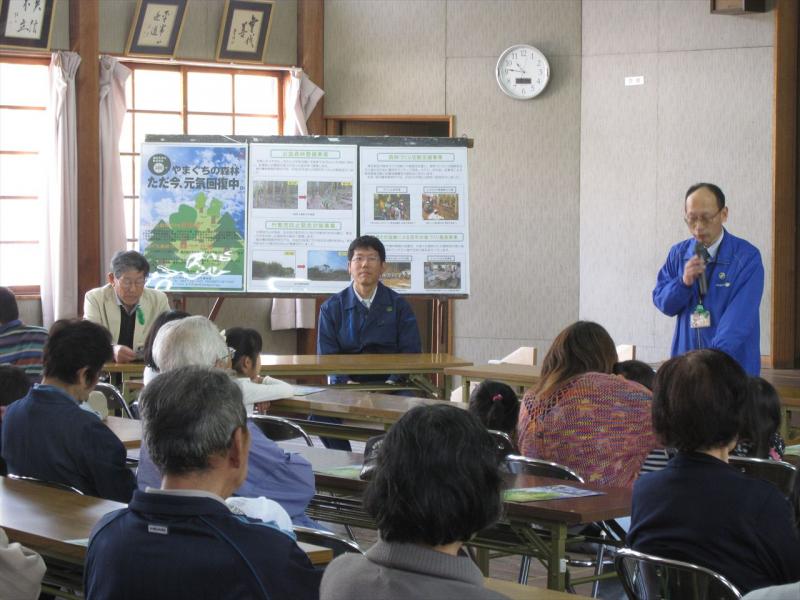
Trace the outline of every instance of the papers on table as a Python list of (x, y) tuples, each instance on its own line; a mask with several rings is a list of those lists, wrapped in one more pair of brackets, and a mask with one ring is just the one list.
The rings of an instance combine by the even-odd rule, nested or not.
[(504, 500), (512, 502), (530, 502), (582, 497), (597, 495), (602, 495), (604, 492), (583, 489), (565, 485), (553, 485), (551, 486), (544, 486), (524, 488), (517, 488), (509, 489), (504, 491)]

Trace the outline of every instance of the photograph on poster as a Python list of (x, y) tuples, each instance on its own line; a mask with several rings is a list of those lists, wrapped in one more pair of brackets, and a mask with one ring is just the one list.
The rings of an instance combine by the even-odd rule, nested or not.
[(253, 253), (252, 262), (252, 278), (255, 280), (267, 280), (273, 278), (294, 278), (296, 271), (296, 253), (292, 251), (257, 251)]
[(258, 209), (298, 209), (298, 185), (297, 181), (262, 181), (253, 182), (253, 208)]
[(308, 250), (307, 267), (308, 279), (312, 281), (350, 281), (350, 276), (347, 269), (348, 264), (346, 251)]
[(308, 181), (306, 194), (307, 196), (307, 209), (330, 210), (351, 210), (353, 205), (353, 187), (351, 182), (330, 182)]
[(386, 268), (381, 278), (383, 284), (395, 290), (411, 289), (411, 261), (403, 262), (386, 262), (385, 265)]
[(400, 221), (409, 221), (411, 217), (410, 214), (410, 194), (374, 194), (374, 219), (377, 221), (385, 220)]
[(422, 216), (424, 220), (458, 220), (459, 216), (458, 205), (458, 194), (422, 194)]
[(460, 262), (432, 262), (426, 261), (424, 264), (424, 285), (425, 289), (457, 289), (461, 287), (461, 266)]

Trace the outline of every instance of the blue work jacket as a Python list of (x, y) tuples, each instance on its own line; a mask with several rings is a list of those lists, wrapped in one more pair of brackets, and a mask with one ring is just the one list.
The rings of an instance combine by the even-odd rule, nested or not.
[[(351, 285), (327, 300), (320, 308), (317, 354), (406, 353), (421, 353), (421, 342), (416, 318), (407, 300), (380, 282), (369, 310), (361, 303)], [(366, 376), (336, 376), (331, 378), (332, 383), (346, 383), (348, 379), (364, 381), (392, 379), (396, 381), (397, 376), (370, 375)]]
[(714, 348), (725, 352), (738, 361), (748, 375), (758, 376), (760, 372), (760, 331), (759, 308), (764, 286), (764, 270), (759, 250), (748, 242), (725, 231), (715, 259), (707, 265), (708, 291), (702, 305), (711, 313), (711, 326), (707, 328), (690, 329), (690, 316), (700, 301), (699, 280), (687, 288), (682, 279), (685, 263), (694, 256), (695, 239), (691, 238), (672, 246), (665, 263), (659, 271), (653, 297), (654, 305), (667, 316), (677, 316), (671, 351), (673, 357), (698, 348)]

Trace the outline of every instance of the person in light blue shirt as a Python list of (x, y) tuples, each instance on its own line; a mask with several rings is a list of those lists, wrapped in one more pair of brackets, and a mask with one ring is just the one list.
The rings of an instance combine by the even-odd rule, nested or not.
[(694, 349), (710, 348), (724, 351), (736, 360), (750, 376), (758, 376), (760, 372), (760, 331), (759, 310), (764, 284), (764, 268), (759, 250), (748, 242), (731, 234), (723, 226), (727, 219), (728, 211), (722, 190), (714, 184), (700, 183), (690, 187), (685, 196), (685, 221), (692, 235), (689, 239), (674, 245), (658, 274), (656, 285), (652, 295), (655, 306), (665, 315), (677, 317), (671, 351), (672, 358)]

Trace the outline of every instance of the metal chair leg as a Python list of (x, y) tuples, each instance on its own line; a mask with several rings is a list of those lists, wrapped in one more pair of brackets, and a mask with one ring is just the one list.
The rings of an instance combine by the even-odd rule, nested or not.
[(522, 557), (518, 579), (518, 583), (522, 585), (527, 585), (529, 573), (531, 562), (531, 557), (527, 555), (522, 555)]
[[(601, 529), (600, 537), (603, 541), (598, 546), (596, 557), (596, 563), (594, 575), (599, 577), (602, 573), (603, 569), (603, 562), (605, 551), (605, 540), (607, 536), (605, 531)], [(597, 598), (599, 592), (600, 580), (596, 579), (592, 585), (592, 591), (591, 598)]]

